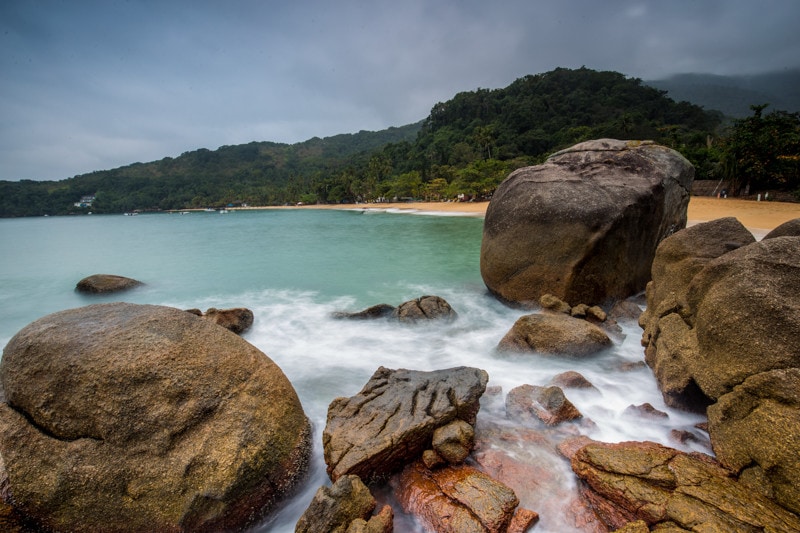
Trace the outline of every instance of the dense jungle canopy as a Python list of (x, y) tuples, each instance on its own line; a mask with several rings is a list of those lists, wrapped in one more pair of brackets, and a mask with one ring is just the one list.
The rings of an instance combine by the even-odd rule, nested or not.
[[(503, 89), (479, 89), (455, 95), (451, 100), (434, 105), (428, 117), (418, 123), (381, 131), (346, 134), (289, 145), (269, 142), (258, 142), (209, 150), (204, 148), (152, 162), (93, 172), (58, 181), (0, 181), (0, 217), (93, 212), (102, 213), (247, 205), (278, 205), (302, 203), (347, 203), (385, 199), (415, 199), (488, 198), (500, 182), (515, 168), (542, 162), (550, 153), (581, 141), (598, 138), (650, 139), (678, 150), (696, 166), (698, 179), (730, 179), (735, 192), (764, 182), (786, 190), (799, 189), (800, 119), (796, 113), (763, 114), (764, 105), (754, 106), (754, 118), (729, 121), (720, 112), (709, 111), (687, 102), (675, 102), (662, 91), (615, 72), (600, 72), (585, 68), (572, 70), (560, 68), (546, 73), (522, 77)], [(748, 149), (752, 142), (772, 143), (775, 150)], [(89, 206), (75, 206), (83, 197), (93, 197)], [(780, 125), (779, 144), (775, 139), (776, 122)], [(774, 166), (762, 159), (767, 157), (776, 160)], [(759, 173), (742, 177), (739, 172)]]

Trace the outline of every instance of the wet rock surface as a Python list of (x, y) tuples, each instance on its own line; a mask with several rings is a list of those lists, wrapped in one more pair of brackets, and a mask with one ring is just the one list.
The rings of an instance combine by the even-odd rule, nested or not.
[(581, 319), (571, 317), (565, 314), (545, 312), (547, 313), (526, 315), (519, 318), (508, 332), (500, 341), (497, 348), (501, 351), (522, 353), (527, 352), (575, 357), (588, 356), (610, 346), (612, 342), (608, 335), (601, 329), (595, 325)]
[(578, 450), (571, 459), (572, 468), (584, 484), (584, 495), (594, 510), (611, 530), (621, 528), (632, 522), (643, 520), (653, 531), (765, 531), (784, 532), (797, 531), (800, 527), (800, 518), (754, 491), (705, 454), (688, 454), (650, 442), (627, 442), (617, 444), (589, 443)]
[(235, 334), (181, 310), (165, 307), (118, 303), (94, 305), (56, 313), (31, 323), (12, 338), (4, 350), (0, 371), (7, 402), (0, 405), (0, 455), (4, 462), (3, 496), (40, 525), (57, 531), (204, 531), (236, 529), (257, 519), (277, 502), (303, 477), (311, 450), (310, 426), (295, 392), (285, 375), (267, 356)]
[(522, 423), (529, 423), (537, 419), (547, 425), (556, 425), (564, 422), (578, 419), (582, 417), (581, 413), (566, 397), (561, 388), (554, 386), (545, 387), (533, 385), (521, 385), (509, 391), (506, 400), (506, 411), (509, 418)]
[(386, 505), (379, 514), (374, 517), (370, 516), (375, 508), (377, 503), (370, 491), (357, 476), (346, 475), (341, 477), (330, 487), (323, 486), (319, 488), (307, 509), (296, 524), (295, 533), (317, 533), (321, 532), (338, 533), (353, 533), (360, 531), (373, 533), (392, 532), (392, 508)]
[[(468, 466), (450, 466), (431, 471), (418, 462), (405, 468), (399, 477), (397, 491), (399, 501), (405, 510), (415, 516), (430, 530), (439, 533), (487, 533), (504, 533), (508, 531), (519, 502), (513, 490), (476, 469)], [(513, 528), (518, 531), (524, 531), (538, 517), (526, 510)]]
[(334, 481), (344, 474), (358, 475), (366, 481), (387, 476), (419, 458), (424, 451), (431, 448), (434, 431), (457, 420), (473, 425), (480, 406), (479, 401), (488, 381), (487, 372), (475, 368), (463, 367), (427, 372), (402, 369), (394, 370), (380, 367), (357, 395), (349, 398), (337, 398), (329, 406), (326, 426), (323, 432), (323, 449), (328, 474)]
[(436, 296), (422, 296), (420, 298), (406, 302), (397, 307), (392, 316), (394, 318), (402, 322), (411, 323), (423, 320), (453, 320), (457, 318), (457, 314), (452, 308), (447, 301), (440, 297)]

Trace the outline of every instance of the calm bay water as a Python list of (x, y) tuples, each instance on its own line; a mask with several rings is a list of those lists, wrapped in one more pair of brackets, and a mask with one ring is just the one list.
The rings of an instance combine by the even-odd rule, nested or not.
[[(378, 367), (430, 370), (466, 365), (487, 370), (491, 385), (501, 386), (504, 393), (521, 384), (543, 385), (560, 372), (577, 369), (601, 392), (566, 392), (582, 413), (595, 422), (581, 427), (580, 432), (601, 441), (651, 440), (682, 448), (668, 436), (671, 429), (690, 429), (700, 418), (665, 408), (649, 368), (621, 371), (624, 364), (642, 361), (641, 332), (636, 324), (623, 324), (623, 335), (616, 338), (614, 348), (588, 360), (497, 356), (493, 348), (522, 312), (505, 307), (487, 295), (478, 270), (482, 220), (474, 217), (418, 216), (377, 211), (296, 209), (210, 213), (59, 217), (0, 220), (0, 345), (4, 346), (17, 331), (34, 320), (54, 311), (107, 301), (159, 304), (183, 308), (248, 307), (256, 314), (253, 328), (243, 336), (276, 361), (292, 382), (315, 429), (314, 459), (309, 478), (296, 496), (255, 531), (290, 532), (318, 487), (327, 482), (320, 441), (328, 405), (335, 397), (355, 395)], [(391, 323), (332, 320), (332, 311), (355, 311), (381, 302), (395, 305), (428, 293), (444, 297), (460, 315), (452, 324), (427, 324), (411, 327)], [(116, 296), (84, 296), (73, 291), (77, 280), (94, 273), (120, 274), (145, 282), (147, 286)], [(633, 421), (622, 414), (627, 406), (646, 402), (670, 414), (668, 421)], [(545, 513), (535, 531), (570, 531), (559, 514)], [(535, 510), (559, 506), (558, 496), (543, 494), (521, 504)], [(570, 490), (575, 486), (567, 461), (556, 461), (553, 467)], [(398, 516), (396, 532), (417, 530), (409, 518)], [(479, 421), (502, 417), (488, 407), (479, 413)], [(687, 448), (709, 452), (699, 443)], [(536, 455), (534, 450), (517, 450), (518, 454)]]

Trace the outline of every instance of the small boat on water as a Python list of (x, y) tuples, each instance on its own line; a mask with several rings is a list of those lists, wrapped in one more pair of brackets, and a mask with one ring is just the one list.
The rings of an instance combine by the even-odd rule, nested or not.
[(139, 213), (137, 212), (125, 212), (124, 215), (127, 216), (138, 216)]
[(221, 214), (225, 214), (229, 213), (229, 210), (222, 208), (224, 209), (220, 209), (219, 212)]

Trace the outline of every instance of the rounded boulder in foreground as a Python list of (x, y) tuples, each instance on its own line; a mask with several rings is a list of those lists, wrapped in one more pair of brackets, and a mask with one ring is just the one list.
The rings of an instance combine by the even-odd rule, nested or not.
[(650, 268), (658, 242), (686, 225), (689, 193), (694, 177), (694, 167), (676, 151), (647, 141), (627, 141), (602, 139), (581, 143), (551, 156), (544, 164), (519, 169), (510, 174), (496, 190), (486, 212), (480, 258), (481, 275), (488, 289), (503, 301), (532, 308), (541, 296), (548, 293), (568, 302), (581, 302), (592, 305), (626, 298), (643, 290), (650, 277)]
[(115, 303), (88, 306), (49, 315), (23, 328), (6, 346), (0, 366), (0, 377), (8, 402), (0, 404), (0, 454), (5, 464), (4, 497), (45, 528), (60, 531), (142, 532), (147, 531), (229, 531), (239, 529), (260, 516), (304, 475), (310, 452), (310, 426), (294, 389), (282, 371), (267, 356), (235, 334), (184, 311), (167, 307)]

